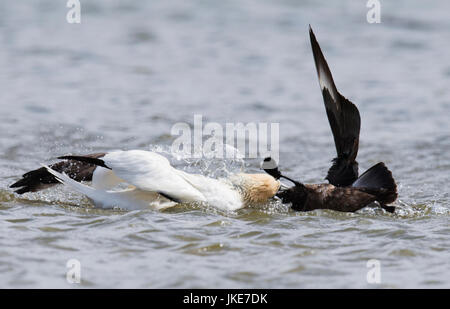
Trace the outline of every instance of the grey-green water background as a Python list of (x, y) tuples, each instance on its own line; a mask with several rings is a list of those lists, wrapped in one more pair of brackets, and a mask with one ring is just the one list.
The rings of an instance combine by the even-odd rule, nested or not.
[[(72, 288), (77, 287), (134, 288), (370, 288), (374, 287), (417, 288), (450, 288), (449, 192), (450, 152), (450, 25), (448, 1), (381, 1), (381, 25), (366, 22), (366, 1), (199, 1), (82, 1), (82, 23), (77, 25), (67, 23), (65, 1), (36, 1), (1, 1), (0, 7), (0, 287)], [(373, 207), (351, 214), (323, 211), (296, 213), (275, 202), (260, 209), (249, 209), (230, 214), (197, 207), (182, 206), (163, 212), (148, 210), (129, 212), (93, 210), (87, 200), (67, 189), (59, 188), (22, 196), (13, 195), (7, 187), (22, 174), (67, 153), (85, 153), (118, 149), (148, 149), (152, 145), (171, 146), (170, 128), (177, 122), (193, 123), (193, 114), (202, 114), (205, 122), (280, 122), (281, 165), (289, 175), (307, 182), (322, 182), (334, 153), (334, 147), (317, 80), (308, 37), (308, 24), (312, 25), (325, 53), (340, 91), (358, 105), (362, 119), (359, 159), (361, 171), (382, 160), (393, 172), (399, 187), (398, 213), (393, 216)], [(66, 261), (73, 258), (81, 262), (82, 285), (71, 285), (66, 282)], [(368, 259), (378, 259), (381, 264), (381, 285), (367, 284)], [(189, 165), (190, 170), (212, 173), (215, 167), (205, 161)], [(245, 171), (258, 171), (258, 160), (246, 160)], [(184, 162), (172, 160), (179, 167), (186, 166)]]

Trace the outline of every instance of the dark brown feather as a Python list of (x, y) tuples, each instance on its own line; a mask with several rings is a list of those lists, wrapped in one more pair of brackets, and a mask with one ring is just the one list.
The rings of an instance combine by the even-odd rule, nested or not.
[(300, 186), (294, 186), (276, 194), (281, 199), (283, 203), (291, 203), (294, 210), (299, 211), (309, 211), (317, 209), (327, 209), (344, 212), (355, 212), (376, 201), (380, 203), (381, 207), (392, 213), (395, 207), (385, 205), (387, 201), (392, 202), (396, 199), (396, 193), (394, 198), (390, 195), (395, 194), (383, 188), (375, 188), (371, 189), (351, 187), (339, 187), (329, 184), (307, 184)]
[(337, 155), (333, 161), (333, 165), (329, 170), (326, 179), (332, 184), (336, 186), (349, 186), (358, 178), (358, 164), (356, 160), (359, 145), (360, 123), (360, 115), (356, 106), (351, 102), (339, 93), (335, 85), (331, 72), (320, 47), (311, 28), (310, 29), (310, 39), (317, 73), (330, 126), (333, 134)]
[(311, 185), (305, 185), (308, 191), (308, 197), (305, 206), (305, 210), (322, 209), (329, 209), (344, 212), (354, 212), (368, 205), (376, 200), (376, 196), (351, 187), (338, 187), (328, 184), (315, 184)]
[[(345, 212), (354, 212), (378, 200), (383, 209), (390, 212), (394, 212), (396, 207), (385, 205), (395, 201), (397, 197), (397, 188), (391, 173), (382, 162), (373, 166), (358, 178), (358, 164), (356, 160), (359, 145), (360, 117), (357, 107), (338, 92), (328, 65), (313, 32), (310, 27), (310, 39), (316, 68), (327, 114), (329, 122), (334, 138), (337, 154), (326, 178), (331, 184), (302, 184), (297, 181), (293, 181), (295, 185), (288, 189), (280, 191), (275, 195), (285, 203), (291, 203), (294, 210), (301, 211), (308, 211), (316, 209), (328, 209)], [(276, 176), (287, 178), (277, 170)], [(269, 173), (276, 174), (272, 171), (264, 169)]]

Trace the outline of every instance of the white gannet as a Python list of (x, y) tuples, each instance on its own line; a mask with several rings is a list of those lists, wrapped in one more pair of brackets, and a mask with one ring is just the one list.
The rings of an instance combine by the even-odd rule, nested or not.
[[(172, 167), (169, 161), (163, 156), (154, 152), (139, 150), (128, 150), (82, 156), (64, 156), (59, 158), (67, 160), (24, 174), (23, 178), (10, 187), (22, 187), (16, 192), (21, 193), (39, 190), (60, 182), (81, 193), (90, 199), (97, 208), (111, 208), (115, 207), (131, 210), (151, 207), (157, 209), (171, 207), (179, 203), (203, 202), (223, 210), (236, 210), (247, 206), (266, 202), (277, 193), (281, 183), (271, 176), (266, 174), (247, 174), (243, 173), (235, 174), (223, 179), (215, 179), (197, 174), (191, 174)], [(92, 186), (84, 185), (80, 180), (92, 180)]]

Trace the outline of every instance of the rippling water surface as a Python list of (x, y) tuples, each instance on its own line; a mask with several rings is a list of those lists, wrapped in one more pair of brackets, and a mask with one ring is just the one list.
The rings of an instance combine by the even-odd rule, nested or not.
[[(0, 260), (0, 287), (76, 287), (65, 282), (67, 260), (74, 258), (81, 262), (82, 287), (272, 288), (352, 287), (356, 288), (395, 287), (450, 288), (449, 218), (450, 126), (450, 24), (447, 1), (410, 1), (382, 2), (382, 24), (366, 23), (366, 1), (221, 1), (82, 1), (82, 24), (67, 24), (65, 2), (45, 1), (12, 1), (0, 3)], [(281, 165), (286, 173), (305, 182), (322, 182), (334, 153), (334, 145), (321, 98), (307, 34), (308, 23), (313, 26), (342, 93), (358, 105), (362, 118), (359, 159), (361, 171), (382, 160), (393, 172), (399, 187), (398, 212), (393, 215), (376, 208), (367, 208), (352, 214), (324, 211), (297, 213), (275, 202), (260, 208), (224, 213), (211, 208), (183, 205), (161, 212), (150, 210), (128, 212), (94, 209), (85, 198), (62, 187), (22, 196), (15, 195), (7, 187), (23, 173), (66, 153), (84, 153), (117, 149), (148, 149), (157, 145), (167, 149), (175, 138), (169, 134), (175, 122), (193, 123), (194, 114), (202, 114), (205, 122), (280, 122)], [(381, 262), (381, 285), (368, 284), (366, 262), (375, 258)], [(258, 159), (225, 163), (226, 170), (258, 171)], [(206, 161), (188, 163), (189, 170), (213, 175), (220, 166)], [(186, 167), (186, 162), (169, 157), (177, 167)]]

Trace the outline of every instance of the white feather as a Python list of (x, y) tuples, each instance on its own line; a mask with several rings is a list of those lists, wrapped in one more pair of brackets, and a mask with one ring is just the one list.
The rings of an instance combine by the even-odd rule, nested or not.
[(229, 182), (210, 178), (196, 174), (190, 174), (173, 168), (165, 157), (153, 152), (138, 150), (131, 150), (127, 151), (117, 151), (106, 154), (102, 159), (109, 168), (120, 178), (132, 185), (144, 191), (150, 191), (163, 193), (172, 198), (184, 203), (197, 202), (206, 202), (216, 207), (226, 210), (235, 210), (244, 207), (240, 194), (231, 186)]
[[(321, 64), (319, 67), (319, 83), (322, 91), (326, 88), (331, 95), (334, 101), (338, 101), (337, 93), (336, 88), (332, 79), (331, 75), (325, 73), (324, 68)], [(335, 108), (339, 108), (338, 106)]]
[[(236, 176), (238, 181), (233, 181), (234, 178), (226, 179), (214, 179), (196, 174), (190, 174), (172, 167), (165, 157), (153, 152), (138, 150), (114, 151), (101, 158), (109, 169), (97, 167), (93, 177), (93, 187), (86, 186), (73, 180), (66, 175), (47, 168), (51, 174), (55, 175), (59, 181), (71, 187), (91, 199), (97, 207), (107, 208), (116, 207), (127, 209), (138, 209), (150, 206), (161, 209), (160, 203), (154, 206), (155, 202), (163, 200), (167, 205), (168, 199), (161, 197), (165, 196), (174, 201), (183, 203), (200, 202), (206, 202), (215, 207), (225, 210), (237, 210), (247, 205), (242, 194), (243, 189), (241, 176)], [(122, 190), (110, 190), (122, 183), (129, 185), (128, 189)], [(168, 207), (175, 205), (175, 203), (170, 203)]]
[(124, 180), (116, 176), (113, 171), (99, 166), (97, 166), (94, 171), (93, 173), (92, 180), (92, 187), (96, 189), (110, 190), (118, 186), (119, 184), (124, 183)]
[(169, 201), (158, 194), (154, 192), (143, 191), (135, 188), (113, 191), (94, 188), (83, 184), (72, 179), (65, 174), (56, 171), (43, 164), (42, 164), (49, 172), (55, 176), (57, 180), (89, 198), (98, 208), (118, 208), (130, 210), (134, 210), (147, 208), (162, 209), (174, 206), (176, 203)]
[(129, 151), (117, 151), (106, 154), (102, 159), (106, 164), (106, 166), (110, 167), (117, 176), (133, 186), (145, 191), (159, 192), (183, 202), (206, 202), (207, 200), (203, 194), (196, 188), (189, 184), (179, 171), (172, 167), (167, 159), (159, 154), (147, 151), (137, 150), (131, 150)]

